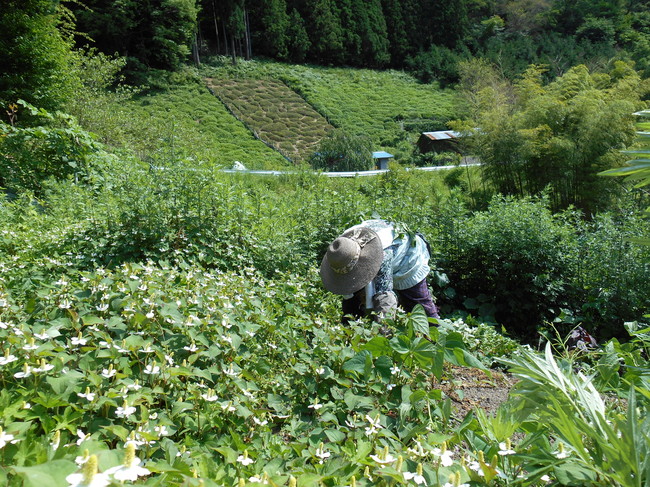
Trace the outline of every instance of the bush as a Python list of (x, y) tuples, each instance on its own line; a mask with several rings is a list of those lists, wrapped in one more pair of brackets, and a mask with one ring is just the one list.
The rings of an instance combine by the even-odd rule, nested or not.
[(372, 148), (370, 140), (366, 137), (349, 135), (345, 132), (341, 130), (336, 130), (331, 132), (326, 138), (322, 140), (318, 148), (310, 158), (311, 165), (316, 169), (322, 169), (328, 171), (361, 171), (373, 169)]
[(99, 143), (95, 141), (94, 136), (81, 128), (73, 117), (59, 112), (52, 114), (42, 109), (38, 109), (20, 100), (25, 112), (40, 124), (25, 128), (0, 122), (0, 187), (5, 187), (16, 192), (27, 190), (33, 191), (38, 195), (41, 191), (44, 180), (51, 177), (58, 179), (73, 178), (77, 181), (89, 182), (90, 178), (91, 166), (96, 159), (108, 156)]
[(470, 216), (460, 216), (448, 230), (446, 246), (442, 249), (441, 264), (449, 276), (453, 291), (448, 290), (446, 294), (452, 297), (449, 304), (460, 308), (465, 307), (469, 312), (489, 317), (504, 325), (507, 331), (526, 340), (531, 340), (536, 334), (537, 327), (557, 314), (564, 297), (569, 271), (570, 256), (568, 252), (576, 243), (571, 226), (552, 214), (545, 199), (521, 199), (495, 197), (491, 202), (488, 211), (478, 212)]

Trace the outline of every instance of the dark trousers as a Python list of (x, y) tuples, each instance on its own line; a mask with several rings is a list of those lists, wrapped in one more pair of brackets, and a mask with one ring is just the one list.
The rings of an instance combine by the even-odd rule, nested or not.
[[(425, 279), (424, 279), (417, 284), (405, 290), (394, 290), (397, 296), (399, 305), (407, 312), (411, 312), (416, 304), (421, 304), (424, 308), (425, 312), (428, 317), (439, 318), (438, 310), (434, 303)], [(359, 318), (365, 315), (365, 301), (363, 298), (363, 289), (355, 294), (352, 298), (343, 300), (342, 305), (343, 316), (350, 315), (356, 318)]]

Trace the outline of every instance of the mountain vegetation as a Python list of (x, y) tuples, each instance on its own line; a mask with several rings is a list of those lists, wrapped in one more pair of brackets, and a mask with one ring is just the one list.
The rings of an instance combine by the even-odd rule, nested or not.
[[(215, 486), (615, 486), (646, 487), (650, 482), (650, 250), (647, 108), (650, 11), (645, 1), (461, 0), (439, 3), (416, 0), (85, 0), (7, 0), (0, 12), (0, 484), (8, 487), (159, 485), (184, 487)], [(384, 218), (425, 235), (431, 246), (429, 285), (442, 317), (429, 320), (419, 306), (378, 323), (369, 317), (342, 324), (339, 297), (323, 290), (317, 269), (326, 247), (343, 230), (367, 218)], [(457, 153), (421, 153), (416, 142), (422, 131), (457, 130)], [(323, 171), (367, 169), (377, 148), (395, 154), (389, 170), (372, 177), (332, 178)], [(457, 160), (470, 155), (482, 165), (421, 169), (422, 163)], [(252, 169), (281, 169), (272, 175), (229, 170), (237, 161)]]

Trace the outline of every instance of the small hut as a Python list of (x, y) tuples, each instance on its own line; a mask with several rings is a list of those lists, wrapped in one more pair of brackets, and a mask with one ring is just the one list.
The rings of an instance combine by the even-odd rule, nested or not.
[(417, 145), (421, 154), (432, 152), (460, 152), (458, 146), (458, 138), (462, 136), (459, 132), (453, 131), (438, 131), (434, 132), (423, 132), (418, 140)]
[(389, 160), (395, 156), (387, 152), (383, 151), (377, 151), (373, 153), (373, 158), (375, 161), (375, 165), (376, 169), (383, 170), (388, 170), (388, 164)]

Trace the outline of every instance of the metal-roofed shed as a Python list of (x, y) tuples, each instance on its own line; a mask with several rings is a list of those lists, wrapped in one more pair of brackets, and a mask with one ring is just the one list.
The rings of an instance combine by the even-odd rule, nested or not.
[(459, 132), (451, 130), (447, 131), (423, 132), (418, 140), (417, 145), (420, 153), (437, 152), (444, 152), (448, 151), (459, 152), (457, 141), (463, 135)]

